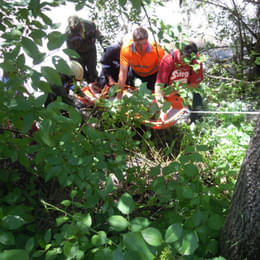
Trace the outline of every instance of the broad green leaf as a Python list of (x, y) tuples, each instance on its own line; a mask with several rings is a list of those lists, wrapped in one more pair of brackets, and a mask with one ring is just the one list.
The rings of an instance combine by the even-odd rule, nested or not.
[(193, 193), (191, 188), (189, 187), (183, 187), (182, 190), (182, 194), (185, 199), (192, 199), (193, 197)]
[(35, 242), (33, 237), (32, 237), (26, 241), (25, 248), (28, 252), (32, 251), (32, 250), (34, 247)]
[(16, 29), (12, 29), (10, 32), (2, 34), (1, 37), (9, 41), (15, 40), (19, 40), (20, 36), (21, 38), (22, 33), (21, 31)]
[(127, 215), (131, 213), (134, 209), (135, 208), (135, 204), (134, 200), (133, 200), (131, 195), (127, 193), (125, 193), (120, 197), (117, 207), (122, 213)]
[(139, 255), (142, 256), (138, 259), (148, 260), (149, 259), (154, 259), (154, 255), (152, 253), (149, 249), (142, 236), (139, 232), (131, 232), (124, 235), (123, 236), (123, 242), (127, 249), (130, 250), (134, 251), (141, 254)]
[(10, 250), (6, 250), (0, 253), (0, 259), (3, 260), (13, 260), (17, 259), (22, 260), (29, 260), (29, 255), (27, 251), (22, 249), (14, 249)]
[(185, 234), (181, 243), (181, 247), (179, 248), (178, 249), (179, 253), (183, 255), (192, 255), (198, 247), (198, 240), (196, 234), (194, 232), (190, 232)]
[(61, 78), (58, 72), (52, 68), (47, 66), (43, 66), (42, 68), (41, 66), (41, 70), (42, 74), (47, 80), (51, 85), (55, 85), (63, 87), (62, 84)]
[(106, 195), (112, 192), (113, 192), (114, 188), (114, 186), (111, 176), (108, 176), (105, 186), (105, 189), (104, 190)]
[(127, 2), (127, 0), (119, 0), (119, 3), (121, 7), (124, 7)]
[(59, 226), (64, 223), (68, 221), (69, 219), (69, 217), (65, 216), (60, 217), (56, 218), (56, 222), (57, 226)]
[(209, 149), (210, 148), (206, 145), (197, 145), (196, 148), (197, 151), (208, 151)]
[(140, 231), (145, 228), (146, 228), (150, 225), (150, 221), (146, 218), (142, 217), (137, 217), (133, 219), (130, 223), (130, 225), (131, 231), (136, 232)]
[(141, 7), (141, 0), (130, 0), (132, 4), (135, 9), (140, 9)]
[(7, 246), (12, 245), (16, 244), (15, 243), (15, 238), (13, 234), (13, 233), (6, 231), (0, 230), (0, 243)]
[(54, 31), (49, 34), (48, 35), (48, 42), (47, 46), (49, 50), (53, 50), (61, 47), (64, 42), (66, 39), (66, 35), (61, 33), (57, 31)]
[(116, 215), (109, 217), (108, 221), (110, 225), (113, 229), (114, 230), (119, 232), (124, 230), (127, 229), (127, 228), (129, 224), (127, 220), (123, 217), (119, 215)]
[(158, 165), (156, 166), (151, 168), (149, 172), (149, 176), (156, 176), (160, 174), (161, 167)]
[(22, 37), (22, 42), (21, 40), (22, 46), (26, 54), (32, 58), (33, 58), (33, 64), (38, 64), (43, 60), (44, 56), (44, 54), (40, 52), (37, 46), (31, 39), (24, 37)]
[(50, 242), (51, 238), (51, 230), (49, 229), (45, 232), (44, 239), (44, 240), (46, 244)]
[(141, 231), (141, 233), (144, 239), (149, 245), (154, 246), (159, 246), (161, 245), (163, 240), (160, 231), (158, 229), (151, 227), (149, 227)]
[(163, 175), (166, 176), (172, 173), (176, 172), (180, 169), (180, 165), (179, 163), (174, 161), (174, 162), (171, 163), (167, 166), (163, 168)]
[(88, 227), (91, 227), (92, 223), (92, 219), (90, 214), (89, 213), (85, 215), (80, 222), (84, 225)]
[(46, 252), (45, 260), (52, 260), (56, 259), (56, 257), (60, 254), (62, 253), (58, 250), (60, 249), (54, 248), (56, 249), (48, 250), (47, 254)]
[(165, 235), (165, 242), (168, 243), (172, 243), (180, 239), (182, 236), (183, 229), (181, 224), (177, 223), (170, 225), (167, 229)]
[(70, 206), (71, 205), (71, 201), (69, 200), (64, 200), (61, 202), (61, 206), (62, 205), (66, 207)]
[(81, 57), (80, 56), (75, 50), (69, 49), (65, 49), (62, 51), (66, 54), (71, 58), (77, 59)]
[(217, 214), (212, 214), (209, 218), (207, 222), (208, 226), (213, 229), (216, 230), (220, 230), (222, 227), (224, 223), (224, 218), (221, 216)]
[(24, 219), (21, 216), (9, 215), (5, 217), (4, 217), (2, 221), (6, 224), (9, 230), (15, 230), (21, 227), (26, 223)]
[(198, 174), (198, 168), (193, 164), (186, 164), (188, 165), (184, 165), (183, 171), (184, 175), (188, 177), (197, 176)]
[(103, 231), (99, 231), (98, 233), (92, 236), (91, 241), (91, 242), (93, 245), (98, 247), (103, 245), (106, 244), (107, 240), (107, 236), (105, 232)]
[(54, 56), (52, 59), (52, 62), (55, 67), (57, 71), (58, 72), (65, 75), (70, 76), (72, 75), (72, 73), (69, 66), (66, 61), (62, 58), (58, 56)]
[[(198, 226), (203, 222), (204, 216), (202, 211), (198, 209), (197, 211), (196, 209), (196, 211), (191, 218), (191, 220), (194, 226), (196, 227)], [(207, 214), (206, 212), (205, 214)]]
[(120, 260), (124, 259), (124, 255), (121, 249), (119, 248), (118, 248), (112, 252), (112, 260)]

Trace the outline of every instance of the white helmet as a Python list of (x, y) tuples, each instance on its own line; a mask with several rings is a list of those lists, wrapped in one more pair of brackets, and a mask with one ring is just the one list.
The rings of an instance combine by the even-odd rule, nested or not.
[(78, 62), (76, 61), (72, 61), (71, 60), (70, 65), (71, 73), (72, 71), (74, 78), (75, 76), (75, 79), (80, 81), (84, 79), (83, 78), (84, 73), (82, 65)]

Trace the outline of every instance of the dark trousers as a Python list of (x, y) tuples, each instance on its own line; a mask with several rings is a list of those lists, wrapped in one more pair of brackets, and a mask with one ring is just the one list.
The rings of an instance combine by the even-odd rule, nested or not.
[(151, 75), (144, 77), (142, 77), (135, 73), (132, 69), (131, 67), (128, 72), (128, 79), (130, 83), (131, 86), (134, 86), (134, 79), (137, 78), (142, 79), (140, 80), (144, 83), (147, 83), (147, 88), (150, 90), (154, 91), (154, 86), (156, 81), (157, 73), (157, 72)]

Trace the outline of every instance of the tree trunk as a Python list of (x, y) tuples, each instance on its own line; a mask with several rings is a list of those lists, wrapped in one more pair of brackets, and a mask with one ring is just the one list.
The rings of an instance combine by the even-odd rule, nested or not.
[(246, 260), (260, 259), (260, 116), (258, 116), (257, 123), (255, 128), (253, 137), (251, 139), (242, 165), (240, 171), (236, 185), (225, 224), (222, 230), (220, 241), (220, 251), (222, 256), (229, 260), (239, 260), (248, 259)]

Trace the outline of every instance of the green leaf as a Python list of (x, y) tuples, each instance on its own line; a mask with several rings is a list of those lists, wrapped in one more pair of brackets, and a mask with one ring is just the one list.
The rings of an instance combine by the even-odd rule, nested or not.
[(7, 246), (12, 245), (16, 244), (15, 243), (15, 238), (13, 234), (11, 232), (0, 230), (0, 243)]
[(26, 242), (25, 247), (26, 251), (31, 252), (34, 247), (35, 242), (33, 237), (29, 238)]
[(48, 42), (47, 46), (49, 50), (53, 50), (61, 47), (64, 42), (66, 39), (66, 35), (61, 33), (57, 31), (54, 31), (49, 34), (48, 35)]
[(183, 187), (182, 190), (182, 194), (185, 199), (192, 199), (193, 197), (193, 193), (191, 188), (189, 187)]
[(68, 221), (69, 219), (69, 217), (65, 216), (60, 217), (56, 218), (56, 222), (57, 226), (59, 226), (64, 223)]
[(92, 235), (91, 242), (93, 245), (98, 247), (103, 245), (106, 244), (107, 240), (107, 236), (105, 232), (103, 231), (99, 231), (98, 233), (93, 236)]
[(47, 254), (46, 252), (45, 260), (52, 260), (56, 259), (56, 257), (60, 254), (61, 254), (59, 250), (60, 249), (54, 248), (56, 249), (48, 250)]
[(198, 168), (193, 164), (186, 164), (188, 165), (184, 165), (183, 170), (184, 175), (188, 177), (197, 176), (198, 174)]
[(134, 8), (136, 9), (140, 9), (141, 7), (141, 0), (131, 0), (131, 2)]
[(131, 213), (134, 209), (135, 208), (135, 204), (134, 200), (133, 200), (131, 195), (127, 193), (124, 193), (119, 200), (117, 207), (122, 213), (127, 215)]
[(0, 259), (3, 260), (12, 260), (16, 259), (23, 260), (29, 260), (29, 255), (27, 251), (22, 249), (13, 249), (11, 250), (6, 250), (1, 253), (0, 254)]
[(208, 151), (209, 149), (210, 148), (206, 145), (197, 145), (196, 148), (197, 151)]
[(194, 232), (190, 232), (185, 234), (181, 243), (181, 247), (179, 248), (178, 249), (179, 253), (183, 255), (192, 255), (198, 247), (198, 240), (196, 234)]
[(161, 169), (160, 165), (158, 165), (156, 166), (151, 168), (149, 172), (149, 176), (156, 176), (160, 174), (160, 169)]
[(133, 219), (130, 223), (131, 231), (136, 232), (140, 231), (145, 228), (149, 226), (150, 225), (150, 221), (146, 218), (142, 217), (137, 217)]
[(119, 215), (115, 215), (110, 217), (109, 217), (108, 221), (110, 225), (113, 229), (114, 230), (119, 232), (125, 230), (128, 226), (129, 224), (127, 220), (123, 217)]
[(66, 61), (62, 58), (58, 56), (54, 56), (53, 55), (52, 62), (54, 65), (57, 71), (58, 72), (60, 73), (68, 76), (72, 76), (72, 73), (69, 66)]
[(161, 245), (163, 240), (162, 237), (162, 236), (159, 230), (155, 228), (151, 227), (150, 227), (141, 231), (141, 233), (144, 239), (149, 245), (154, 246), (159, 246)]
[(104, 191), (106, 195), (112, 192), (113, 192), (114, 188), (114, 186), (111, 176), (108, 176), (105, 186), (105, 187)]
[[(154, 259), (154, 256), (149, 249), (142, 236), (138, 231), (138, 233), (134, 232), (131, 232), (124, 235), (123, 236), (123, 242), (127, 249), (130, 250), (137, 252), (140, 257), (139, 259), (147, 260), (148, 259)], [(135, 257), (134, 259), (136, 259)]]
[(167, 228), (165, 236), (165, 242), (168, 243), (172, 243), (180, 239), (182, 236), (183, 229), (181, 224), (177, 223), (171, 225)]
[(61, 206), (62, 205), (66, 207), (70, 206), (71, 205), (71, 201), (69, 200), (64, 200), (61, 202)]
[(46, 244), (50, 242), (51, 238), (51, 230), (49, 229), (45, 232), (44, 239), (44, 240)]
[(40, 53), (38, 48), (36, 44), (30, 39), (25, 37), (22, 37), (22, 42), (21, 40), (22, 46), (26, 54), (32, 58), (33, 58), (33, 64), (38, 64), (43, 60), (44, 56), (44, 54)]
[(127, 0), (119, 0), (119, 3), (121, 7), (124, 7), (127, 2)]
[(208, 226), (213, 229), (216, 230), (220, 230), (222, 227), (224, 223), (224, 218), (221, 216), (217, 214), (212, 214), (209, 218), (207, 222)]
[(92, 219), (90, 214), (89, 213), (84, 216), (83, 217), (80, 222), (81, 223), (85, 226), (89, 227), (87, 228), (91, 227), (92, 223)]
[(80, 58), (80, 56), (75, 50), (69, 49), (64, 49), (63, 52), (69, 56), (71, 58), (76, 59)]
[(167, 166), (163, 168), (163, 175), (166, 176), (172, 173), (176, 172), (180, 169), (180, 165), (179, 163), (174, 161), (174, 162), (171, 163)]
[(51, 85), (55, 85), (63, 87), (62, 84), (61, 78), (58, 72), (52, 68), (47, 66), (43, 66), (42, 68), (41, 66), (41, 72), (42, 74)]
[(14, 230), (18, 229), (23, 226), (26, 222), (25, 221), (22, 217), (13, 215), (9, 215), (5, 217), (4, 217), (2, 221), (6, 224), (9, 230)]
[(20, 36), (21, 38), (22, 33), (21, 31), (16, 29), (12, 29), (10, 32), (6, 33), (4, 33), (1, 37), (9, 41), (15, 40), (19, 40)]

